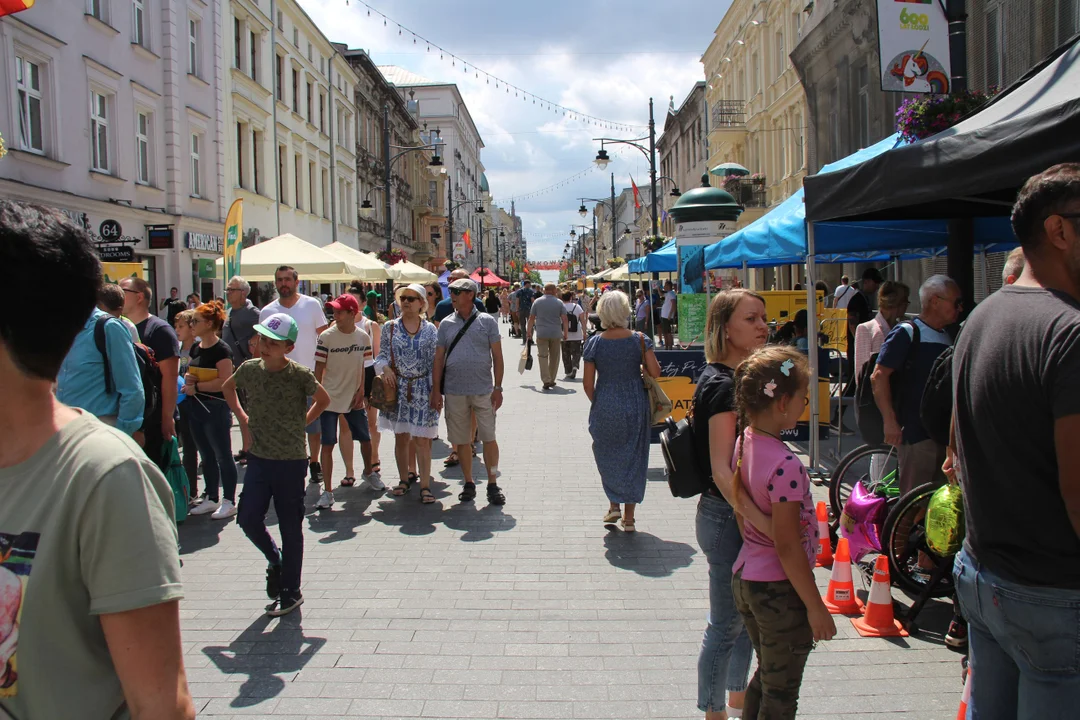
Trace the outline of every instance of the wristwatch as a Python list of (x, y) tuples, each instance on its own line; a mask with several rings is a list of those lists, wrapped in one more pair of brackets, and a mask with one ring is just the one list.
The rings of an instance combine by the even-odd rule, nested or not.
[(502, 392), (503, 390), (502, 386), (496, 386), (493, 388), (493, 392), (494, 391)]

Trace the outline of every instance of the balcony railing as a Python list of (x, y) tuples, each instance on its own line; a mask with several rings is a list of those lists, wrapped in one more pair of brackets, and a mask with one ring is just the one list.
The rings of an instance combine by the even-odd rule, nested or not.
[(733, 127), (745, 125), (746, 120), (745, 115), (745, 106), (746, 104), (744, 100), (720, 100), (715, 103), (712, 108), (712, 128)]
[(763, 208), (768, 206), (766, 186), (743, 178), (729, 178), (724, 184), (724, 189), (732, 195), (736, 201), (745, 207)]

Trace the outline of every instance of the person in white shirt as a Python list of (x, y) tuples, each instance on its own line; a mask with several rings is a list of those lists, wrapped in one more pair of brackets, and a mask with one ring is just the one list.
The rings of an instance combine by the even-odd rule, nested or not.
[(575, 378), (580, 365), (584, 336), (585, 312), (581, 305), (575, 301), (573, 292), (567, 290), (561, 296), (568, 317), (568, 331), (567, 338), (562, 344), (562, 357), (565, 373), (564, 380), (571, 380)]
[(667, 350), (673, 349), (672, 327), (676, 312), (677, 296), (673, 289), (671, 281), (665, 281), (664, 287), (663, 304), (661, 308), (661, 334), (663, 344)]
[[(303, 295), (297, 292), (298, 274), (294, 267), (282, 265), (275, 272), (275, 286), (279, 297), (265, 306), (260, 313), (260, 323), (276, 313), (288, 314), (297, 324), (298, 334), (292, 351), (287, 354), (288, 358), (314, 371), (316, 344), (318, 337), (329, 326), (321, 302), (316, 298)], [(321, 432), (320, 422), (316, 419), (307, 429), (310, 456), (309, 460), (310, 480), (313, 484), (322, 482), (322, 472), (319, 460)]]
[(851, 299), (858, 291), (850, 285), (850, 281), (847, 275), (841, 276), (841, 284), (834, 289), (834, 300), (833, 307), (841, 309), (846, 308)]

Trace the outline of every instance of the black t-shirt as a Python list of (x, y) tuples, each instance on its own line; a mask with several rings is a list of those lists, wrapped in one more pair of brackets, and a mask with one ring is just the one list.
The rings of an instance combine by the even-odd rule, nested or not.
[(497, 314), (499, 310), (500, 306), (500, 302), (498, 298), (489, 296), (485, 301), (486, 312), (493, 315)]
[(973, 310), (957, 340), (953, 358), (954, 408), (967, 529), (966, 548), (993, 572), (1010, 581), (1028, 585), (1080, 589), (1080, 540), (1069, 519), (1060, 490), (1054, 439), (1054, 419), (1080, 414), (1080, 304), (1062, 293), (1012, 285), (995, 292)]
[(711, 417), (718, 414), (735, 411), (734, 370), (720, 363), (710, 363), (703, 371), (698, 381), (693, 399), (693, 431), (700, 469), (705, 476), (712, 477), (711, 466), (709, 424)]
[[(432, 318), (433, 322), (440, 322), (453, 313), (454, 309), (450, 298), (446, 298), (436, 305), (434, 314)], [(486, 312), (484, 305), (479, 298), (474, 298), (474, 306), (481, 312)]]
[[(233, 352), (227, 343), (220, 339), (212, 346), (206, 349), (197, 343), (190, 348), (190, 361), (188, 373), (198, 376), (200, 383), (218, 378), (217, 363), (225, 359), (233, 360)], [(224, 399), (223, 392), (208, 392), (200, 389), (198, 393), (217, 398)]]
[(153, 350), (156, 362), (160, 363), (178, 355), (179, 342), (172, 326), (154, 315), (150, 315), (147, 319), (135, 325), (136, 326), (141, 343)]
[(175, 327), (175, 316), (187, 308), (182, 300), (173, 298), (169, 298), (162, 302), (162, 307), (167, 309), (167, 314), (166, 321), (170, 327)]

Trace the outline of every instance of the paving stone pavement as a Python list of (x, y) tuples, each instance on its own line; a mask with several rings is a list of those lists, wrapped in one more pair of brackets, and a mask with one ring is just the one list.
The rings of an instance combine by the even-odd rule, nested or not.
[[(200, 717), (347, 718), (696, 718), (696, 660), (707, 613), (707, 564), (694, 539), (695, 501), (672, 498), (664, 482), (659, 447), (652, 448), (647, 496), (637, 514), (637, 534), (605, 529), (599, 520), (608, 506), (592, 458), (587, 419), (589, 405), (580, 381), (561, 381), (554, 392), (542, 393), (537, 370), (517, 375), (520, 341), (505, 339), (505, 405), (497, 417), (505, 507), (488, 506), (482, 491), (474, 504), (456, 501), (462, 471), (441, 468), (449, 448), (436, 442), (434, 505), (421, 506), (416, 490), (400, 499), (358, 487), (335, 489), (337, 503), (331, 511), (314, 511), (318, 490), (308, 487), (302, 609), (281, 619), (265, 618), (264, 561), (232, 521), (190, 518), (180, 529), (185, 597), (181, 607), (187, 675)], [(812, 652), (800, 699), (800, 717), (953, 720), (961, 693), (959, 657), (940, 642), (950, 613), (942, 604), (932, 604), (921, 619), (925, 629), (920, 638), (860, 639), (846, 619), (837, 618), (838, 636)], [(391, 435), (382, 440), (383, 479), (389, 486), (397, 481)], [(345, 474), (339, 457), (334, 470), (335, 486)], [(818, 570), (819, 585), (826, 587), (828, 573)]]

